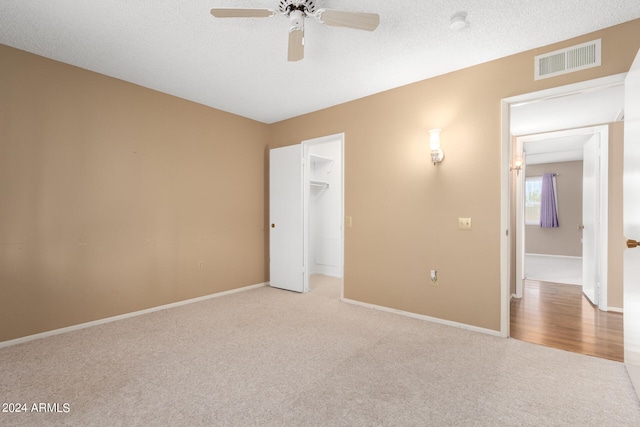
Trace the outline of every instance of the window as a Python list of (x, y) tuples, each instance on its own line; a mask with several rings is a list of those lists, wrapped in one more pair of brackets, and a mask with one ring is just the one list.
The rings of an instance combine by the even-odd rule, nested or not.
[(525, 224), (530, 225), (540, 225), (540, 220), (541, 192), (542, 188), (542, 176), (535, 176), (533, 177), (526, 177), (525, 182)]

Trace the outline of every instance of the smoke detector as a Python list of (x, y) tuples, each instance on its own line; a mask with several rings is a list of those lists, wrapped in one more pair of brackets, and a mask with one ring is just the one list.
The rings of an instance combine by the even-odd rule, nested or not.
[(467, 13), (465, 12), (458, 12), (452, 16), (451, 19), (449, 28), (453, 31), (458, 31), (468, 27), (469, 25), (470, 24), (466, 21)]

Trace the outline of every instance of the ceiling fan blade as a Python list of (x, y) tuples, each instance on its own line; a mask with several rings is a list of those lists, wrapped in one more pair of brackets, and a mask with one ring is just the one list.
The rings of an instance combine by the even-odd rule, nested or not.
[(304, 58), (304, 31), (302, 27), (292, 27), (289, 32), (288, 57), (288, 61), (298, 61)]
[(375, 30), (379, 24), (379, 15), (372, 13), (353, 12), (327, 9), (320, 9), (316, 14), (319, 20), (327, 25), (332, 26), (346, 27), (371, 31)]
[(268, 9), (235, 8), (213, 8), (210, 12), (214, 17), (221, 18), (229, 18), (256, 17), (254, 18), (263, 17), (270, 17), (275, 15), (275, 11)]

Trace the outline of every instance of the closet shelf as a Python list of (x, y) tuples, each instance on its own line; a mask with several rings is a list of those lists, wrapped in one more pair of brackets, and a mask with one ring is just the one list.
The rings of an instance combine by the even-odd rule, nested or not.
[(314, 187), (320, 187), (326, 189), (330, 188), (329, 187), (329, 183), (328, 182), (315, 180), (310, 180), (310, 185)]
[(331, 159), (326, 157), (320, 156), (313, 154), (311, 154), (309, 155), (311, 162), (322, 163), (331, 163), (334, 161)]
[(331, 173), (333, 166), (334, 161), (332, 159), (320, 156), (314, 154), (310, 154), (309, 157), (312, 168), (317, 168), (323, 170), (325, 174)]

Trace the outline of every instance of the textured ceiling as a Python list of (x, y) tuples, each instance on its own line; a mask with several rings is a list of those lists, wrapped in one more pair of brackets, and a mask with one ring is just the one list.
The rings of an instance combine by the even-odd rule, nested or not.
[[(305, 59), (296, 63), (287, 62), (288, 19), (281, 16), (270, 18), (215, 19), (208, 12), (213, 7), (275, 8), (278, 0), (105, 0), (98, 2), (79, 0), (0, 0), (0, 43), (263, 122), (272, 123), (445, 73), (580, 35), (640, 17), (639, 0), (452, 0), (316, 0), (318, 7), (378, 13), (381, 25), (373, 32), (321, 25), (308, 18), (305, 26)], [(457, 32), (448, 29), (450, 17), (459, 11), (467, 11), (470, 27)]]

